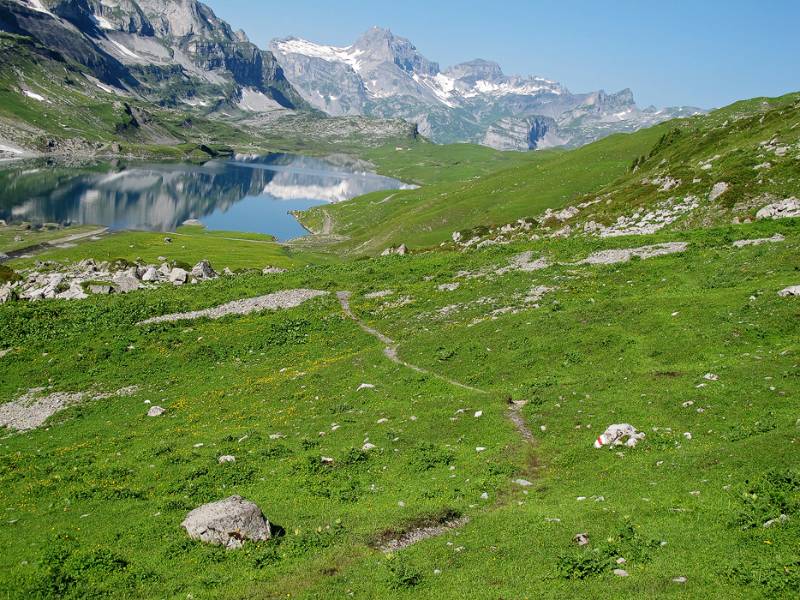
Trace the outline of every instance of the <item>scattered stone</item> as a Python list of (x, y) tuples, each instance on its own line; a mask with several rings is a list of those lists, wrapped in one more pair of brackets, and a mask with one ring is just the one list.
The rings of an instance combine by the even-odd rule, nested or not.
[(399, 246), (386, 248), (381, 254), (381, 256), (392, 256), (390, 255), (404, 256), (408, 254), (408, 248), (404, 243)]
[(219, 319), (229, 315), (242, 315), (269, 310), (287, 309), (296, 307), (314, 298), (328, 294), (328, 292), (315, 290), (300, 289), (296, 290), (288, 290), (254, 298), (239, 300), (212, 308), (203, 310), (165, 315), (142, 321), (140, 325), (188, 320), (195, 320), (201, 318)]
[(627, 562), (627, 560), (625, 558), (621, 557), (616, 560), (616, 564), (620, 565), (628, 563)]
[(477, 411), (474, 413), (474, 417), (476, 418), (479, 418), (483, 416), (483, 411)]
[(780, 234), (775, 234), (773, 237), (769, 238), (751, 239), (734, 241), (733, 244), (734, 247), (739, 248), (750, 246), (761, 245), (769, 243), (777, 243), (785, 241), (785, 237)]
[(521, 478), (516, 480), (513, 482), (522, 487), (529, 487), (533, 485), (531, 482)]
[(627, 577), (630, 575), (629, 574), (626, 570), (617, 568), (619, 569), (614, 569), (613, 573), (615, 576), (622, 577)]
[(451, 292), (456, 290), (462, 285), (458, 282), (454, 282), (452, 283), (448, 283), (439, 285), (437, 289), (441, 292)]
[(89, 286), (89, 290), (92, 294), (97, 295), (110, 295), (113, 291), (113, 287), (110, 285), (97, 284)]
[(680, 577), (676, 577), (671, 580), (674, 583), (679, 584), (683, 584), (687, 583), (688, 579), (687, 578), (683, 576), (678, 576)]
[(142, 281), (147, 282), (155, 282), (159, 280), (158, 272), (155, 267), (151, 267), (153, 266), (147, 268), (142, 276)]
[(377, 448), (377, 446), (371, 443), (367, 442), (362, 446), (362, 450), (365, 451), (369, 451), (373, 450)]
[(262, 275), (274, 275), (286, 273), (287, 269), (272, 266), (268, 266), (262, 269)]
[(233, 463), (237, 460), (234, 456), (230, 455), (224, 455), (219, 457), (218, 462), (220, 464)]
[(181, 268), (176, 268), (171, 269), (169, 276), (169, 281), (176, 285), (182, 285), (186, 283), (190, 274), (185, 270)]
[(232, 496), (224, 500), (204, 505), (190, 512), (181, 525), (186, 531), (190, 538), (214, 545), (224, 546), (229, 549), (238, 549), (242, 547), (245, 541), (265, 541), (271, 538), (271, 525), (257, 505), (238, 496)]
[(682, 242), (671, 242), (629, 249), (619, 249), (600, 251), (593, 254), (576, 264), (603, 265), (622, 263), (628, 262), (635, 257), (643, 260), (655, 257), (684, 252), (688, 249), (688, 243)]
[(152, 406), (148, 411), (147, 416), (150, 417), (158, 417), (164, 414), (166, 411), (163, 407), (159, 406)]
[(708, 374), (704, 375), (704, 379), (708, 381), (717, 381), (721, 378), (716, 374), (710, 373), (706, 373)]
[(787, 523), (789, 520), (789, 516), (785, 514), (782, 514), (777, 518), (766, 521), (763, 525), (764, 528), (771, 528), (777, 525), (781, 525)]
[(756, 219), (771, 219), (775, 220), (800, 216), (800, 201), (795, 196), (781, 201), (767, 205), (758, 211), (756, 215)]
[(331, 465), (335, 464), (335, 460), (331, 457), (328, 457), (322, 456), (320, 460), (322, 464), (327, 465)]
[(588, 533), (579, 533), (574, 536), (575, 543), (579, 546), (584, 546), (589, 545), (590, 541)]
[(714, 201), (727, 192), (729, 188), (729, 184), (725, 182), (720, 182), (715, 184), (709, 194), (709, 201)]
[(203, 280), (216, 278), (217, 274), (212, 267), (209, 261), (203, 259), (192, 268), (190, 275), (198, 280)]
[(393, 290), (385, 290), (381, 291), (377, 291), (364, 295), (364, 299), (379, 299), (387, 297), (392, 295), (396, 292)]
[(779, 292), (778, 295), (781, 297), (800, 297), (800, 285), (796, 286), (792, 286), (785, 289)]
[(360, 391), (368, 389), (375, 389), (375, 385), (371, 384), (363, 383), (357, 388), (357, 391)]
[(171, 244), (173, 240), (172, 239), (171, 237), (165, 237), (164, 239), (164, 243), (169, 244)]
[(610, 444), (617, 446), (625, 445), (632, 448), (636, 446), (638, 442), (645, 438), (646, 434), (640, 432), (630, 424), (615, 424), (608, 427), (595, 441), (594, 447), (598, 449)]

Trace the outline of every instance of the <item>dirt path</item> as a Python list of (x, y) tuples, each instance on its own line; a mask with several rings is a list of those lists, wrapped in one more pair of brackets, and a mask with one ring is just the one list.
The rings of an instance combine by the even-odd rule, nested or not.
[(512, 401), (509, 408), (509, 418), (514, 425), (520, 435), (527, 443), (531, 443), (534, 441), (534, 437), (533, 433), (528, 426), (522, 414), (522, 410), (527, 403), (526, 401)]
[(486, 391), (467, 385), (405, 361), (400, 358), (398, 352), (398, 344), (386, 335), (371, 327), (356, 317), (350, 306), (350, 299), (353, 293), (346, 291), (341, 291), (336, 293), (343, 311), (347, 317), (354, 321), (363, 331), (376, 338), (385, 345), (384, 354), (388, 359), (396, 364), (407, 368), (419, 373), (430, 376), (445, 382), (453, 386), (477, 393), (486, 394)]

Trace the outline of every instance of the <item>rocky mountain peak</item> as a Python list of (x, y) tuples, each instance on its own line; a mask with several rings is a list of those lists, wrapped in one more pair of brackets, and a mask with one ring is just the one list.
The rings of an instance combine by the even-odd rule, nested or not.
[(461, 80), (467, 83), (473, 84), (479, 81), (497, 82), (503, 79), (505, 76), (499, 64), (495, 62), (481, 59), (474, 60), (462, 63), (449, 68), (445, 71), (445, 75), (449, 76), (457, 80)]
[(439, 64), (430, 61), (419, 53), (416, 47), (407, 39), (395, 35), (388, 29), (373, 27), (360, 37), (352, 47), (354, 51), (362, 54), (370, 63), (392, 63), (409, 73), (421, 75), (435, 76), (439, 71)]

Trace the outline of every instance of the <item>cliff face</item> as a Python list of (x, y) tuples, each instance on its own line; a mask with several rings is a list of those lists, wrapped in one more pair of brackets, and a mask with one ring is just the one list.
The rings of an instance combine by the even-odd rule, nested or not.
[(271, 52), (260, 49), (249, 41), (243, 32), (235, 32), (208, 7), (194, 0), (0, 0), (0, 30), (31, 37), (45, 48), (62, 55), (64, 60), (82, 65), (103, 83), (134, 92), (163, 104), (177, 104), (186, 101), (194, 105), (216, 106), (221, 102), (238, 103), (245, 92), (259, 94), (276, 107), (299, 108), (307, 105), (285, 77), (282, 69)]

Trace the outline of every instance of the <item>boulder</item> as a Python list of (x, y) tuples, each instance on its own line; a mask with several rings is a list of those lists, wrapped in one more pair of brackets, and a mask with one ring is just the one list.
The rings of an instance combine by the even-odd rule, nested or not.
[(271, 538), (271, 525), (257, 505), (238, 496), (232, 496), (223, 500), (203, 505), (189, 513), (181, 525), (186, 531), (190, 538), (210, 544), (223, 546), (229, 549), (237, 549), (242, 547), (245, 541), (265, 541)]
[(187, 282), (189, 275), (185, 269), (175, 267), (171, 270), (169, 276), (169, 281), (176, 285), (181, 285)]
[(164, 414), (166, 411), (163, 407), (157, 406), (152, 406), (148, 411), (147, 416), (150, 417), (158, 417)]
[(152, 266), (146, 269), (142, 276), (142, 281), (147, 282), (154, 282), (158, 281), (159, 277), (158, 271)]
[(0, 287), (0, 304), (8, 302), (14, 299), (14, 292), (9, 284)]
[(112, 285), (102, 284), (95, 284), (89, 286), (89, 290), (92, 294), (99, 295), (110, 295), (113, 291)]
[(263, 275), (270, 275), (286, 273), (288, 270), (278, 267), (268, 266), (261, 270)]
[(785, 289), (779, 292), (778, 295), (781, 297), (792, 297), (792, 296), (796, 297), (800, 296), (800, 285), (792, 286)]
[(210, 279), (214, 278), (218, 275), (211, 266), (211, 264), (206, 260), (202, 260), (194, 266), (191, 272), (191, 276), (199, 280)]
[(222, 455), (224, 456), (220, 456), (218, 460), (219, 464), (232, 463), (236, 461), (235, 457), (231, 455)]
[(136, 269), (135, 267), (126, 271), (115, 274), (112, 281), (119, 292), (123, 293), (127, 293), (135, 291), (139, 289), (141, 285), (140, 282), (136, 276)]
[(774, 220), (793, 217), (800, 217), (800, 200), (794, 197), (792, 197), (766, 206), (759, 210), (756, 215), (757, 219), (772, 219)]

